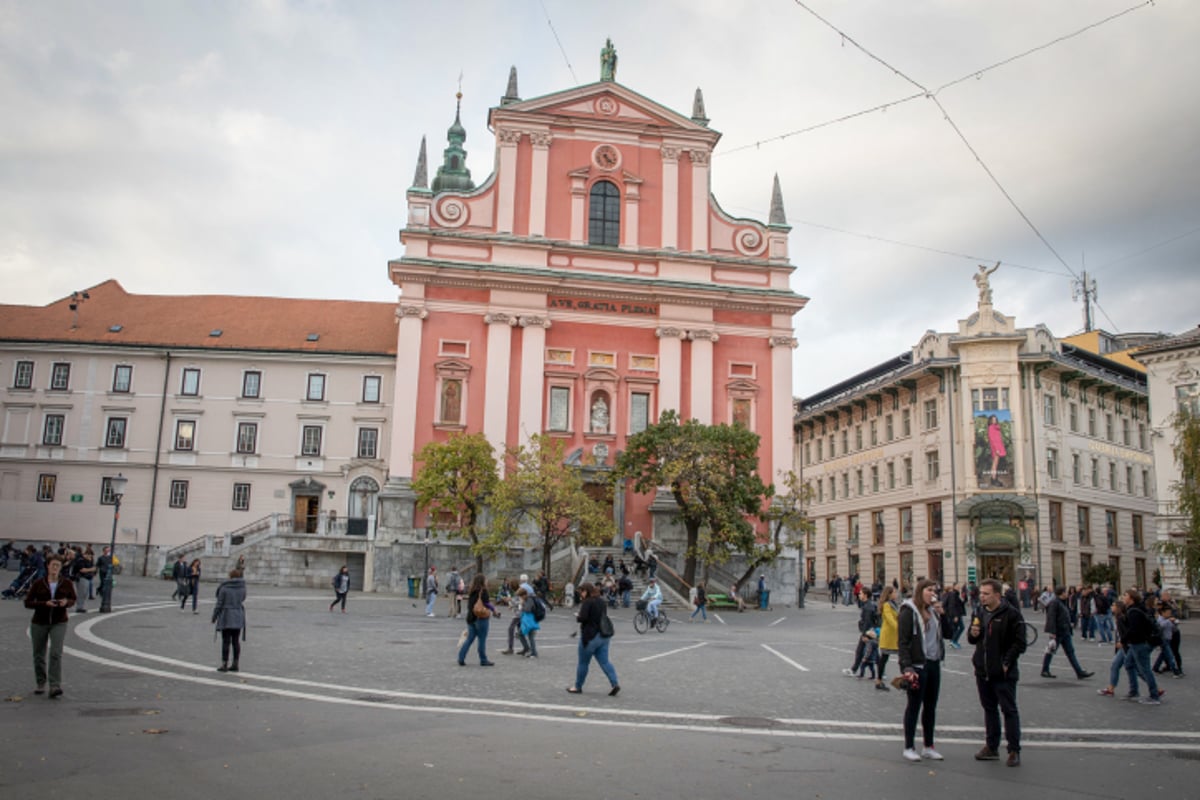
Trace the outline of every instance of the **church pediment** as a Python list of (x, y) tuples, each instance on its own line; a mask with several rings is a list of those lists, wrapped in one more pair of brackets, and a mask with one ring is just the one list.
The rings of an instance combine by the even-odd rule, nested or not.
[(495, 125), (498, 118), (506, 118), (510, 115), (519, 118), (532, 114), (556, 117), (569, 117), (598, 122), (626, 123), (659, 127), (684, 132), (701, 133), (715, 142), (719, 134), (685, 116), (649, 99), (617, 83), (604, 81), (491, 109), (489, 123)]

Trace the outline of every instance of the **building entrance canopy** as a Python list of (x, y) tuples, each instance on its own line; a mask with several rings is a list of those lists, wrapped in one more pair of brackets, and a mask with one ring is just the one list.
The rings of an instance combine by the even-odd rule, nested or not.
[(985, 524), (990, 522), (1007, 524), (1014, 518), (1036, 519), (1038, 514), (1037, 504), (1032, 498), (1018, 494), (988, 494), (973, 496), (955, 505), (955, 517), (962, 519), (970, 519)]

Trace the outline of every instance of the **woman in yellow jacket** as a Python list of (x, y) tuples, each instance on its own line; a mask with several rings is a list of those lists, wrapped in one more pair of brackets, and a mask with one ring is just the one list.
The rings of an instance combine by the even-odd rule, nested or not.
[(890, 691), (884, 680), (884, 674), (889, 657), (896, 654), (898, 650), (898, 607), (895, 601), (895, 588), (890, 585), (885, 585), (880, 600), (881, 623), (879, 639), (880, 657), (875, 688), (882, 691)]

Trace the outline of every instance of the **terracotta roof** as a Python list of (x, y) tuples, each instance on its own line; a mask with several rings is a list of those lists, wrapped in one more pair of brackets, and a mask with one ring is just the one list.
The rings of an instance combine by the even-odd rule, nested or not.
[(1135, 355), (1166, 352), (1200, 344), (1200, 326), (1183, 333), (1136, 349)]
[(212, 295), (137, 295), (126, 292), (116, 280), (109, 280), (87, 290), (90, 297), (79, 305), (77, 328), (72, 328), (71, 298), (64, 298), (44, 306), (0, 305), (0, 341), (43, 342), (237, 350), (391, 354), (396, 352), (395, 303)]

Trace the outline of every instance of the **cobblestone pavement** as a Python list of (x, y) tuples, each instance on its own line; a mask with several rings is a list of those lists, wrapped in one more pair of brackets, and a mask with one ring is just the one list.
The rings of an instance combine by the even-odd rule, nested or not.
[[(1035, 646), (1022, 661), (1023, 766), (1017, 771), (970, 758), (983, 739), (968, 647), (948, 654), (939, 711), (938, 744), (948, 761), (912, 766), (899, 760), (904, 695), (840, 674), (852, 659), (858, 609), (813, 602), (805, 609), (716, 613), (703, 625), (677, 616), (666, 632), (635, 633), (631, 610), (617, 609), (611, 654), (623, 687), (618, 697), (607, 697), (607, 682), (594, 666), (582, 696), (564, 693), (574, 676), (576, 644), (572, 613), (556, 608), (542, 625), (536, 660), (502, 655), (509, 617), (492, 621), (487, 654), (498, 666), (483, 670), (474, 651), (460, 668), (454, 656), (463, 621), (449, 618), (444, 600), (432, 619), (409, 597), (352, 593), (346, 614), (328, 612), (331, 592), (250, 585), (247, 636), (239, 674), (215, 672), (220, 650), (208, 618), (215, 584), (202, 585), (199, 615), (170, 602), (171, 582), (122, 577), (111, 614), (73, 615), (65, 659), (64, 698), (53, 701), (34, 695), (25, 628), (29, 612), (12, 600), (0, 605), (7, 645), (0, 661), (6, 746), (0, 786), (38, 792), (39, 796), (126, 797), (132, 791), (171, 791), (174, 797), (246, 797), (290, 791), (298, 797), (422, 797), (481, 789), (490, 797), (548, 797), (579, 789), (592, 797), (741, 797), (767, 790), (810, 796), (908, 797), (916, 791), (969, 791), (975, 796), (1006, 796), (1021, 788), (1048, 796), (1144, 796), (1148, 785), (1185, 797), (1200, 751), (1200, 711), (1194, 679), (1164, 677), (1165, 703), (1155, 708), (1101, 697), (1112, 649), (1078, 641), (1080, 659), (1097, 676), (1076, 681), (1061, 655), (1056, 658), (1057, 681), (1039, 678), (1041, 648)], [(1184, 656), (1200, 627), (1184, 622)]]

